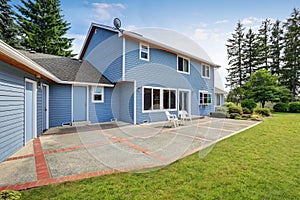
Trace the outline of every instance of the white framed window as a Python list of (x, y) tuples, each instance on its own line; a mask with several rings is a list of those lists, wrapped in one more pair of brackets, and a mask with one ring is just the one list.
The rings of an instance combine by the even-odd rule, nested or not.
[(174, 111), (178, 108), (176, 108), (177, 103), (176, 98), (177, 100), (177, 91), (176, 89), (166, 88), (152, 87), (147, 86), (143, 87), (143, 112), (163, 111), (167, 110), (170, 111)]
[(141, 43), (140, 44), (140, 52), (139, 50), (140, 59), (143, 60), (149, 61), (149, 55), (150, 57), (149, 49), (149, 45), (148, 45)]
[(103, 103), (104, 101), (104, 87), (92, 87), (92, 102), (95, 103)]
[(177, 56), (177, 71), (183, 73), (190, 74), (190, 62), (188, 58), (185, 58), (181, 56)]
[(202, 77), (206, 78), (210, 78), (210, 67), (206, 65), (203, 65), (202, 63)]
[(207, 105), (212, 103), (211, 93), (208, 93), (208, 91), (199, 91), (199, 105)]

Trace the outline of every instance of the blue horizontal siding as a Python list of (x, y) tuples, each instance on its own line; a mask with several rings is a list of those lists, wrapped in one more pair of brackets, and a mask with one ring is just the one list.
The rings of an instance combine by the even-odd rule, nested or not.
[(104, 88), (104, 102), (102, 103), (92, 103), (92, 98), (91, 87), (89, 87), (89, 121), (91, 121), (93, 123), (103, 122), (107, 122), (111, 121), (111, 119), (115, 118), (112, 113), (112, 100), (113, 88)]
[(0, 145), (0, 162), (2, 161), (14, 153), (23, 146), (24, 142), (24, 75), (22, 76), (21, 72), (17, 70), (13, 69), (13, 67), (5, 63), (0, 62)]
[(72, 119), (72, 86), (70, 85), (50, 85), (49, 90), (49, 116), (50, 120), (49, 121), (49, 125), (50, 127), (59, 126), (66, 122), (71, 123)]
[[(205, 90), (214, 95), (214, 82), (213, 84), (214, 71), (211, 66), (210, 71), (211, 79), (202, 78), (201, 73), (202, 66), (199, 62), (190, 61), (190, 74), (186, 74), (177, 72), (177, 55), (175, 54), (158, 49), (149, 47), (150, 57), (149, 61), (139, 59), (139, 43), (137, 42), (126, 39), (126, 56), (125, 60), (126, 72), (126, 80), (136, 80), (137, 87), (141, 88), (144, 86), (156, 86), (166, 88), (183, 89), (187, 89), (191, 91), (191, 113), (194, 115), (210, 115), (208, 114), (214, 110), (214, 101), (212, 104), (205, 106), (199, 106), (199, 90)], [(142, 90), (137, 90), (137, 123), (143, 123), (143, 121), (159, 121), (167, 119), (164, 112), (165, 111), (148, 113), (143, 113), (142, 108)]]
[(123, 47), (122, 49), (123, 44), (122, 37), (119, 37), (118, 33), (111, 31), (99, 28), (97, 28), (89, 43), (89, 45), (83, 59), (88, 61), (95, 67), (106, 77), (112, 82), (117, 82), (121, 80), (122, 76), (122, 61)]

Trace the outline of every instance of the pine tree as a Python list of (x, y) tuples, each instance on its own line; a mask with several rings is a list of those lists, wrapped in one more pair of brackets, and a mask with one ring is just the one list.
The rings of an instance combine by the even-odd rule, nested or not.
[(270, 66), (270, 70), (272, 75), (278, 75), (278, 77), (281, 73), (280, 65), (281, 63), (281, 54), (283, 38), (283, 30), (281, 26), (281, 22), (278, 20), (276, 20), (271, 29), (270, 46), (270, 55), (271, 59)]
[(70, 24), (66, 22), (61, 14), (60, 4), (60, 0), (34, 0), (36, 1), (29, 0), (26, 2), (25, 0), (21, 0), (24, 6), (15, 6), (22, 15), (18, 15), (18, 23), (21, 27), (21, 31), (23, 34), (24, 43), (23, 44), (25, 48), (33, 50), (37, 52), (50, 54), (70, 57), (72, 54), (72, 50), (69, 50), (72, 45), (72, 42), (74, 39), (64, 37), (70, 28)]
[(298, 88), (299, 90), (300, 80), (299, 82), (300, 74), (300, 17), (299, 10), (295, 8), (294, 8), (291, 14), (290, 18), (287, 19), (286, 23), (284, 23), (285, 31), (286, 29), (284, 36), (284, 54), (283, 59), (284, 63), (282, 71), (282, 77), (283, 75), (282, 81), (291, 91), (293, 94), (295, 98), (298, 93), (299, 93)]
[(256, 40), (257, 37), (256, 36), (252, 29), (250, 28), (247, 33), (245, 39), (243, 43), (243, 65), (245, 69), (244, 73), (245, 81), (248, 81), (250, 77), (256, 70), (256, 60), (257, 52), (255, 48)]
[(9, 0), (0, 0), (0, 39), (12, 46), (18, 48), (20, 47), (19, 42), (19, 40), (17, 36), (18, 30), (17, 26), (15, 23), (14, 14), (15, 14), (10, 5), (8, 4)]
[(232, 38), (228, 39), (227, 42), (227, 53), (229, 62), (228, 65), (231, 66), (227, 69), (228, 71), (228, 76), (226, 79), (228, 83), (227, 85), (231, 88), (241, 87), (243, 85), (245, 76), (242, 60), (243, 56), (242, 57), (243, 50), (242, 52), (243, 47), (242, 46), (244, 38), (244, 30), (245, 28), (243, 26), (239, 21), (235, 30), (235, 33), (232, 34)]
[(258, 69), (263, 69), (268, 70), (269, 68), (269, 56), (270, 58), (269, 51), (269, 40), (270, 24), (270, 20), (268, 19), (264, 20), (258, 31), (257, 44), (255, 45), (257, 50), (257, 63)]

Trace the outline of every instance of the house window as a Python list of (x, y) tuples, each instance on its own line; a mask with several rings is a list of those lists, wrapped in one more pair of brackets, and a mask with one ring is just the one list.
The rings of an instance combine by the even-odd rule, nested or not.
[(210, 78), (210, 67), (206, 65), (202, 65), (202, 77), (209, 78)]
[(143, 90), (143, 111), (157, 111), (172, 110), (176, 110), (176, 89), (172, 89), (152, 87), (144, 87)]
[(95, 103), (103, 103), (104, 101), (104, 88), (102, 87), (93, 87), (92, 90), (92, 102)]
[(190, 72), (190, 64), (188, 59), (178, 56), (177, 59), (177, 71), (180, 72), (189, 74)]
[(211, 93), (209, 93), (206, 91), (199, 91), (199, 105), (206, 105), (211, 104), (212, 101), (211, 97)]
[(168, 90), (164, 89), (163, 92), (163, 108), (166, 109), (176, 109), (176, 90)]
[(149, 61), (149, 45), (141, 44), (140, 45), (140, 59), (144, 60)]

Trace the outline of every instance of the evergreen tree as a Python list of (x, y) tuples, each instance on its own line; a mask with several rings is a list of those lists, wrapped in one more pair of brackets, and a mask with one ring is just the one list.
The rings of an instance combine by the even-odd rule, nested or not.
[(244, 73), (245, 81), (248, 81), (250, 77), (256, 70), (256, 58), (257, 52), (255, 48), (256, 38), (256, 36), (252, 29), (250, 28), (247, 33), (245, 39), (243, 43), (243, 64), (245, 69)]
[(9, 0), (0, 0), (0, 39), (7, 43), (8, 44), (14, 47), (19, 48), (19, 40), (17, 36), (18, 30), (17, 26), (14, 21), (14, 13), (11, 6), (8, 4)]
[(262, 24), (259, 29), (258, 32), (257, 42), (255, 46), (256, 46), (257, 52), (257, 63), (258, 69), (263, 69), (268, 70), (269, 68), (269, 56), (270, 58), (269, 51), (269, 39), (270, 25), (270, 21), (271, 20), (267, 19), (266, 20), (262, 22)]
[(232, 34), (232, 38), (228, 39), (227, 42), (227, 51), (229, 63), (228, 63), (230, 67), (226, 70), (228, 70), (228, 76), (226, 79), (228, 83), (227, 86), (230, 86), (230, 88), (234, 88), (243, 86), (245, 75), (242, 61), (243, 55), (242, 57), (243, 51), (242, 52), (243, 47), (242, 46), (244, 38), (244, 28), (240, 22), (238, 22), (235, 31), (236, 32)]
[(281, 55), (283, 36), (283, 30), (282, 28), (279, 20), (276, 20), (271, 29), (270, 46), (270, 55), (271, 59), (270, 66), (270, 70), (272, 75), (278, 75), (278, 77), (281, 73), (280, 65), (281, 63)]
[(300, 74), (300, 17), (299, 10), (295, 8), (294, 8), (291, 14), (290, 18), (287, 19), (286, 23), (284, 23), (284, 26), (286, 30), (284, 36), (284, 54), (283, 59), (284, 63), (282, 71), (282, 80), (283, 84), (287, 86), (291, 91), (293, 94), (295, 98), (298, 93), (299, 93), (298, 88), (299, 90), (300, 80), (299, 82)]
[(60, 0), (39, 0), (31, 1), (33, 0), (24, 1), (26, 0), (21, 0), (24, 6), (16, 6), (16, 7), (22, 15), (17, 15), (18, 19), (18, 24), (20, 25), (23, 36), (24, 41), (23, 45), (27, 48), (33, 50), (37, 52), (50, 54), (64, 56), (72, 56), (72, 50), (69, 50), (72, 45), (72, 42), (74, 39), (64, 37), (70, 28), (70, 24), (65, 21), (61, 13), (60, 4)]

